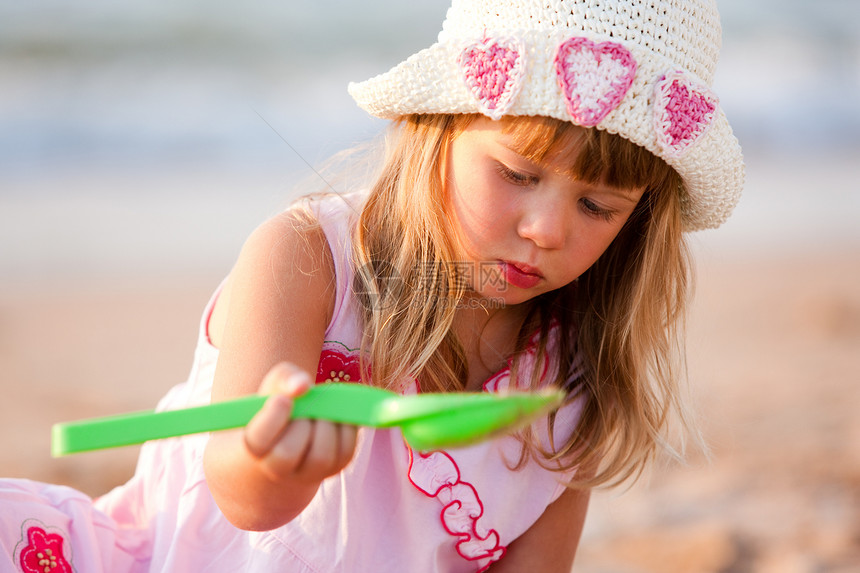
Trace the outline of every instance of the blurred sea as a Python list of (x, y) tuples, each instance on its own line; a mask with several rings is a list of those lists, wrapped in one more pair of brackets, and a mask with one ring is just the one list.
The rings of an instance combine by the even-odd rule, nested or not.
[[(81, 4), (54, 0), (0, 0), (0, 280), (74, 274), (226, 269), (252, 226), (285, 205), (293, 182), (307, 178), (329, 154), (375, 135), (385, 124), (358, 110), (346, 92), (346, 84), (382, 72), (435, 40), (449, 1), (337, 0), (321, 3), (310, 0), (229, 2), (192, 0), (89, 0)], [(855, 0), (719, 0), (725, 41), (715, 88), (746, 153), (749, 179), (745, 196), (719, 245), (729, 248), (807, 246), (814, 241), (860, 241), (856, 220), (860, 212), (860, 152), (860, 3)]]

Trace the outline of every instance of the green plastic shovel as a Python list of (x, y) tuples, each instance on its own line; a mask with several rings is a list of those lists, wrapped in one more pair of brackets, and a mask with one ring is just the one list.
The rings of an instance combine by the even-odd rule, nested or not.
[[(560, 405), (564, 396), (563, 391), (551, 389), (536, 392), (482, 393), (433, 393), (405, 396), (362, 384), (330, 383), (315, 386), (294, 401), (292, 417), (322, 419), (342, 423), (381, 428), (399, 426), (406, 441), (414, 450), (425, 451), (462, 446), (477, 442), (494, 435), (515, 430), (526, 425), (541, 415)], [(268, 398), (264, 395), (252, 395), (197, 407), (157, 412), (145, 411), (73, 422), (55, 424), (52, 433), (52, 455), (58, 456), (87, 451), (142, 443), (149, 440), (235, 428), (246, 425)]]

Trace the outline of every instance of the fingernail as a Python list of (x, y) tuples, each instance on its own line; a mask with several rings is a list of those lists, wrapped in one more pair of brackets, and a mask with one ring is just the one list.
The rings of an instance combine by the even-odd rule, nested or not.
[(283, 392), (291, 395), (303, 392), (310, 387), (311, 383), (310, 376), (301, 370), (300, 372), (293, 373), (281, 382), (280, 386)]

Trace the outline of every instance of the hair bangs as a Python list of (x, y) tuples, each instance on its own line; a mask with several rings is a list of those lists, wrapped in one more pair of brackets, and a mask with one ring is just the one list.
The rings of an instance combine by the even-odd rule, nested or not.
[(570, 123), (547, 117), (505, 117), (503, 131), (511, 138), (514, 149), (529, 160), (538, 163), (545, 163), (555, 157), (570, 158), (569, 174), (576, 179), (590, 183), (598, 183), (621, 189), (642, 188), (647, 191), (662, 188), (676, 175), (674, 170), (660, 158), (643, 148), (615, 134), (600, 130), (583, 128)]

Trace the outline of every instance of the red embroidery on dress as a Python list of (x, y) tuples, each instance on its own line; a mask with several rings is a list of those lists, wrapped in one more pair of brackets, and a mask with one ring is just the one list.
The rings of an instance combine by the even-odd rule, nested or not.
[(36, 526), (30, 526), (26, 534), (28, 545), (21, 550), (19, 558), (19, 564), (23, 573), (73, 573), (73, 569), (64, 556), (63, 546), (65, 539), (58, 533), (48, 533), (43, 528)]
[(350, 348), (337, 341), (326, 341), (323, 346), (318, 365), (316, 383), (345, 382), (357, 383), (362, 381), (360, 362), (358, 351)]
[[(514, 383), (514, 388), (518, 390), (527, 390), (530, 385), (529, 377), (534, 368), (537, 355), (537, 347), (539, 334), (534, 334), (531, 338), (529, 344), (520, 357), (520, 362), (518, 379)], [(484, 391), (497, 392), (506, 390), (511, 387), (511, 373), (514, 357), (508, 359), (505, 367), (485, 381), (482, 387)], [(551, 366), (548, 352), (544, 355), (541, 367), (540, 380), (545, 382)], [(549, 335), (550, 339), (549, 347), (553, 349), (557, 334), (555, 330), (557, 328), (554, 323)]]
[[(479, 571), (485, 571), (490, 565), (503, 557), (507, 548), (501, 545), (498, 532), (493, 529), (485, 530), (479, 522), (484, 513), (484, 509), (477, 491), (472, 484), (461, 480), (459, 468), (453, 458), (444, 451), (417, 454), (409, 447), (409, 466), (408, 477), (412, 485), (427, 496), (438, 500), (443, 506), (440, 516), (443, 528), (451, 535), (457, 537), (456, 550), (461, 557), (470, 561), (477, 561), (480, 566)], [(419, 466), (425, 466), (426, 476), (419, 475), (423, 472), (412, 472), (416, 467), (416, 461)]]
[[(409, 455), (408, 479), (413, 486), (428, 497), (437, 499), (443, 506), (440, 515), (442, 525), (446, 532), (458, 538), (455, 548), (458, 554), (466, 560), (478, 562), (480, 572), (486, 571), (491, 564), (501, 559), (506, 551), (506, 546), (501, 545), (499, 531), (487, 527), (481, 521), (484, 516), (484, 507), (476, 488), (470, 483), (462, 479), (459, 467), (453, 457), (443, 451), (425, 453), (415, 452), (404, 443)], [(520, 359), (520, 371), (523, 375), (513, 384), (520, 389), (528, 388), (537, 355), (537, 346), (540, 334), (536, 333), (531, 337), (527, 347)], [(511, 386), (512, 357), (503, 368), (484, 383), (483, 389), (490, 392), (503, 391)], [(550, 356), (555, 350), (557, 343), (557, 323), (553, 322), (548, 333), (548, 351), (543, 357), (541, 368), (541, 379), (545, 381), (552, 373)], [(418, 380), (404, 388), (403, 394), (416, 394), (420, 392)]]

